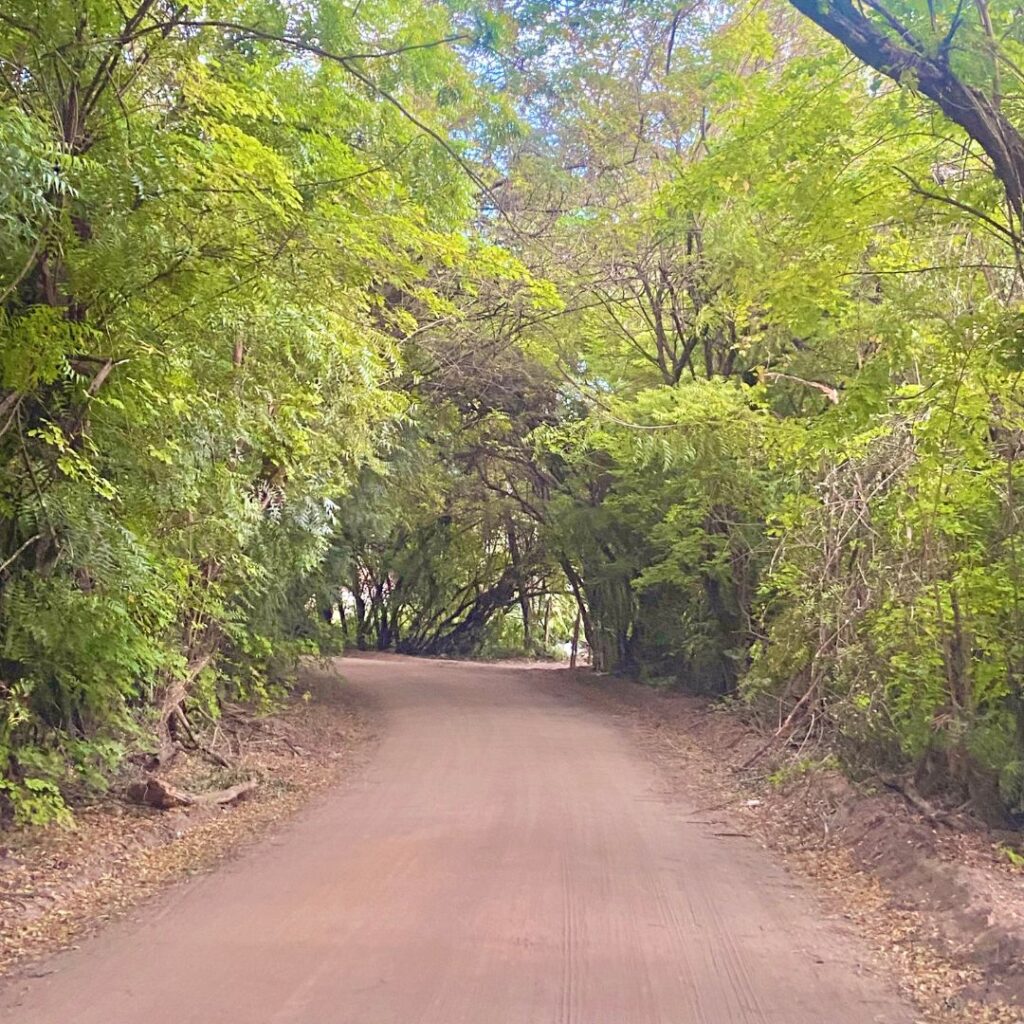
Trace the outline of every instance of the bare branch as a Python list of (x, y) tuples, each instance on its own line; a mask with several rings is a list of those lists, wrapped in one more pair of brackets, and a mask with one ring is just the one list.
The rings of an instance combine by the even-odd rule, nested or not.
[(839, 404), (839, 393), (836, 387), (821, 382), (804, 379), (790, 374), (772, 371), (761, 371), (760, 376), (763, 380), (788, 380), (817, 390), (825, 394), (831, 403), (835, 405)]

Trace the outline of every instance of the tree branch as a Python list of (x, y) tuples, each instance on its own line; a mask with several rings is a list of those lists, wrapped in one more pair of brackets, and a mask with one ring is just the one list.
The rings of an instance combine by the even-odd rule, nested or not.
[[(995, 172), (1003, 185), (1012, 214), (1024, 223), (1024, 135), (999, 112), (998, 105), (978, 89), (965, 83), (951, 69), (946, 55), (941, 52), (937, 58), (920, 52), (912, 36), (908, 39), (898, 21), (894, 27), (891, 16), (874, 0), (869, 3), (893, 29), (899, 38), (889, 35), (884, 27), (863, 14), (851, 0), (790, 0), (791, 5), (836, 39), (863, 62), (899, 84), (909, 83), (938, 106), (943, 113), (977, 142), (992, 161)], [(948, 46), (962, 21), (963, 4), (961, 0), (943, 45)], [(1019, 237), (1012, 233), (1008, 236), (1019, 246)]]

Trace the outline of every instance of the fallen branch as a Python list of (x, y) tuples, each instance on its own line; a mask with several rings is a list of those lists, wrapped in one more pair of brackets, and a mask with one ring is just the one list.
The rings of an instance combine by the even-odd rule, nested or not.
[(213, 750), (211, 746), (204, 745), (196, 736), (184, 712), (183, 708), (180, 704), (174, 711), (174, 720), (180, 725), (187, 735), (191, 744), (191, 750), (200, 754), (212, 763), (227, 769), (231, 769), (235, 766), (225, 757)]
[[(289, 734), (290, 728), (286, 723), (262, 716), (256, 715), (242, 706), (223, 702), (221, 708), (221, 723), (225, 724), (225, 733), (233, 733), (238, 743), (238, 732), (240, 728), (246, 729), (250, 734), (260, 732), (267, 734), (272, 742), (278, 742), (286, 746), (295, 756), (304, 756), (309, 752), (294, 741)], [(246, 742), (257, 742), (249, 738)]]
[(256, 780), (250, 779), (229, 788), (196, 794), (176, 787), (156, 776), (149, 776), (144, 779), (130, 784), (127, 788), (127, 796), (133, 802), (163, 810), (192, 806), (215, 805), (222, 805), (234, 802), (255, 788), (257, 784)]
[(908, 806), (932, 824), (939, 824), (955, 830), (958, 826), (955, 812), (951, 813), (936, 807), (930, 803), (908, 785), (891, 778), (879, 777), (885, 787), (899, 796), (906, 802)]

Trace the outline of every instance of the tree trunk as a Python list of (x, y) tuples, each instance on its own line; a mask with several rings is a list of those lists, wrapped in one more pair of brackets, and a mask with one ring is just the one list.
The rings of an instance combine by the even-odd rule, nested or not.
[(357, 576), (353, 583), (352, 589), (356, 615), (356, 645), (358, 650), (362, 651), (367, 649), (367, 639), (368, 625), (366, 603), (362, 593), (361, 582)]
[(575, 620), (571, 644), (570, 659), (570, 668), (575, 668), (577, 664), (578, 645), (579, 641), (581, 622), (581, 612), (578, 607)]
[(518, 539), (513, 523), (510, 517), (506, 523), (506, 532), (510, 559), (515, 570), (516, 581), (523, 624), (523, 647), (524, 653), (530, 653), (532, 648), (531, 610), (529, 598), (527, 592), (526, 581)]
[(585, 639), (591, 652), (591, 661), (592, 667), (600, 669), (604, 667), (597, 663), (598, 649), (595, 644), (596, 639), (593, 625), (586, 602), (582, 579), (566, 557), (562, 556), (560, 560), (560, 565), (569, 583), (577, 603), (578, 614)]

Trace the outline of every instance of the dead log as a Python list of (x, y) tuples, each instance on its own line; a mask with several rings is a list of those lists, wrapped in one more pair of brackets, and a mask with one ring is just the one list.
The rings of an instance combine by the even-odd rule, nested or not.
[(127, 796), (133, 802), (163, 810), (167, 810), (182, 807), (229, 804), (241, 798), (256, 787), (257, 781), (250, 779), (229, 788), (201, 793), (194, 793), (179, 788), (156, 776), (152, 775), (130, 784), (127, 788)]

